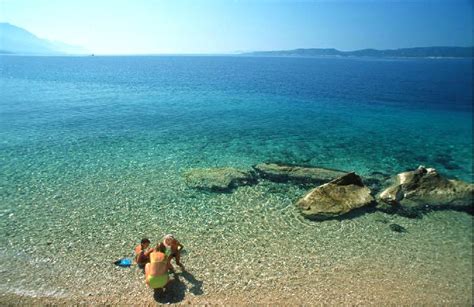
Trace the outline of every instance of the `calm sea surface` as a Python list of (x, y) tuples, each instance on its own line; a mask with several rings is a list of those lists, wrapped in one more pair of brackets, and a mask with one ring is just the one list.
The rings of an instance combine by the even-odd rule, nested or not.
[[(183, 261), (201, 284), (200, 293), (188, 289), (185, 295), (212, 295), (226, 291), (246, 292), (278, 287), (275, 267), (289, 261), (301, 274), (285, 268), (278, 269), (279, 274), (300, 280), (330, 268), (367, 270), (367, 263), (404, 281), (429, 285), (434, 296), (448, 298), (447, 303), (472, 303), (472, 216), (458, 212), (436, 212), (416, 220), (376, 213), (344, 221), (310, 222), (300, 217), (293, 204), (306, 190), (297, 186), (264, 182), (252, 187), (242, 187), (229, 194), (202, 193), (186, 187), (182, 173), (194, 168), (231, 166), (246, 169), (259, 162), (274, 161), (328, 167), (357, 172), (363, 176), (375, 171), (393, 175), (421, 164), (435, 168), (447, 177), (473, 182), (472, 83), (472, 59), (374, 59), (166, 56), (152, 57), (37, 57), (1, 56), (0, 64), (0, 293), (28, 296), (96, 296), (111, 282), (130, 280), (130, 291), (145, 291), (141, 275), (111, 268), (104, 274), (103, 265), (127, 254), (143, 235), (157, 241), (165, 233), (174, 232), (188, 249)], [(250, 248), (240, 277), (233, 274), (243, 261), (235, 249), (249, 244)], [(386, 224), (393, 222), (404, 225), (409, 232), (402, 235), (392, 233)], [(279, 255), (278, 251), (288, 246), (296, 252), (289, 260)], [(436, 278), (451, 281), (446, 288), (432, 288)], [(73, 286), (60, 280), (73, 275)], [(403, 270), (411, 265), (412, 276)], [(22, 274), (27, 267), (33, 274)]]

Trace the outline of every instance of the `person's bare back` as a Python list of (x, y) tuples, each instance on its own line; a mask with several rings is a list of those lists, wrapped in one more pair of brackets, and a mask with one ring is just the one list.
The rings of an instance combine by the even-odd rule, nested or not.
[(175, 258), (176, 264), (181, 267), (183, 271), (185, 270), (184, 265), (181, 263), (180, 258), (180, 253), (184, 246), (173, 236), (173, 235), (169, 234), (164, 236), (163, 242), (164, 246), (168, 248), (170, 250), (169, 257), (170, 266), (172, 269), (171, 260), (173, 258)]
[(168, 271), (169, 267), (169, 263), (167, 255), (165, 253), (166, 249), (162, 242), (155, 248), (146, 253), (150, 256), (150, 262), (146, 264), (145, 269), (145, 280), (148, 286), (155, 289), (159, 289), (163, 288), (168, 284), (169, 280)]

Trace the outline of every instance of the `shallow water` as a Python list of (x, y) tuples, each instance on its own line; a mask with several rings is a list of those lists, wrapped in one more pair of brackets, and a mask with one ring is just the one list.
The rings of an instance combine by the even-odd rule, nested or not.
[[(186, 187), (182, 173), (193, 168), (231, 166), (247, 169), (263, 161), (277, 161), (352, 170), (364, 176), (376, 171), (391, 175), (422, 164), (437, 168), (443, 175), (472, 182), (472, 62), (468, 60), (395, 60), (225, 57), (0, 57), (0, 130), (1, 256), (2, 296), (9, 295), (72, 298), (78, 301), (111, 296), (128, 302), (123, 293), (148, 296), (139, 271), (116, 269), (109, 263), (127, 254), (144, 235), (156, 240), (166, 233), (174, 233), (187, 248), (182, 260), (195, 278), (194, 284), (186, 280), (182, 299), (230, 295), (245, 296), (256, 301), (271, 301), (266, 293), (279, 292), (275, 299), (292, 300), (290, 293), (305, 294), (302, 303), (317, 299), (333, 303), (370, 302), (374, 297), (404, 303), (439, 302), (463, 304), (472, 303), (472, 216), (452, 211), (434, 212), (415, 220), (376, 212), (341, 221), (312, 222), (302, 219), (293, 204), (306, 191), (304, 187), (262, 181), (257, 186), (237, 188), (233, 193), (217, 194), (200, 192)], [(401, 224), (409, 231), (401, 235), (390, 230), (389, 223)]]

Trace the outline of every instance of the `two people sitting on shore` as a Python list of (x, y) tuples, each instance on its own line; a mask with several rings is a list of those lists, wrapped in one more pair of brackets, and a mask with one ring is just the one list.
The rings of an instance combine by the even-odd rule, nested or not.
[(163, 241), (157, 244), (156, 248), (149, 248), (150, 242), (147, 238), (143, 239), (140, 244), (135, 249), (135, 262), (140, 266), (145, 268), (145, 282), (152, 288), (157, 289), (164, 288), (167, 284), (169, 280), (168, 271), (175, 272), (171, 261), (175, 257), (176, 264), (180, 266), (183, 271), (186, 270), (180, 260), (180, 252), (183, 248), (183, 245), (171, 235), (166, 235), (163, 239)]

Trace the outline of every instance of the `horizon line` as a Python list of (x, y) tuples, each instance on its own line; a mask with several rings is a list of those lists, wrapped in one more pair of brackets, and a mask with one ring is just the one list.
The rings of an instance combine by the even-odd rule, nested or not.
[(344, 50), (333, 47), (300, 47), (289, 49), (281, 49), (259, 50), (239, 51), (217, 52), (188, 52), (168, 53), (166, 52), (162, 53), (158, 52), (142, 53), (99, 53), (93, 52), (77, 54), (69, 54), (72, 55), (77, 55), (112, 56), (171, 56), (169, 55), (178, 56), (209, 56), (232, 55), (242, 55), (261, 52), (277, 52), (282, 51), (305, 50), (312, 49), (331, 50), (335, 50), (343, 52), (351, 52), (367, 50), (387, 51), (390, 50), (413, 49), (418, 48), (474, 48), (474, 44), (472, 45), (439, 45), (406, 47), (388, 48), (381, 49), (377, 48), (370, 48), (370, 47), (358, 49), (348, 50)]
[(474, 45), (464, 46), (455, 45), (457, 46), (437, 45), (439, 46), (426, 46), (402, 47), (386, 49), (368, 48), (349, 50), (342, 50), (332, 47), (301, 47), (290, 49), (255, 50), (251, 51), (240, 51), (218, 52), (202, 52), (162, 53), (98, 53), (94, 52), (80, 53), (24, 53), (9, 52), (1, 53), (6, 50), (0, 50), (0, 55), (21, 56), (227, 56), (250, 55), (254, 53), (267, 52), (280, 52), (285, 51), (308, 50), (334, 50), (342, 52), (351, 52), (369, 50), (384, 51), (408, 49), (429, 48), (474, 48)]

